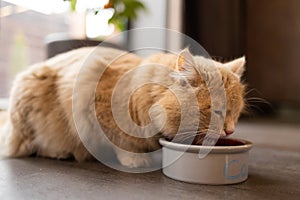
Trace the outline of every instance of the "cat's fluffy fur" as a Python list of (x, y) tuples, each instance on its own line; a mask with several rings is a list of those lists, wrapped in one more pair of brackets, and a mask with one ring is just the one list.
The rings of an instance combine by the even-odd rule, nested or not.
[[(221, 74), (226, 93), (227, 107), (223, 135), (232, 133), (239, 116), (244, 106), (244, 86), (240, 83), (240, 78), (244, 70), (245, 59), (241, 58), (224, 64), (199, 56), (192, 56), (188, 50), (184, 50), (178, 55), (162, 53), (143, 59), (133, 54), (110, 48), (96, 47), (98, 48), (83, 48), (65, 53), (31, 67), (16, 78), (11, 94), (8, 113), (0, 113), (0, 156), (17, 157), (26, 156), (36, 153), (37, 155), (55, 158), (66, 158), (73, 155), (77, 161), (83, 161), (93, 158), (81, 142), (74, 124), (72, 105), (74, 83), (82, 65), (89, 65), (89, 70), (81, 79), (82, 84), (87, 86), (82, 88), (83, 95), (90, 84), (96, 84), (95, 105), (96, 116), (106, 135), (113, 143), (125, 150), (135, 152), (145, 152), (158, 148), (158, 137), (164, 137), (173, 138), (178, 129), (180, 121), (180, 107), (178, 101), (172, 92), (165, 87), (154, 84), (148, 84), (136, 90), (130, 98), (129, 109), (132, 120), (141, 127), (151, 123), (161, 123), (163, 115), (161, 109), (157, 110), (150, 108), (154, 105), (159, 105), (165, 109), (166, 117), (166, 122), (161, 130), (154, 137), (146, 139), (133, 137), (123, 132), (113, 119), (111, 108), (111, 100), (112, 92), (116, 84), (124, 74), (144, 64), (155, 65), (154, 63), (165, 66), (180, 73), (176, 75), (167, 70), (160, 70), (156, 67), (136, 70), (127, 81), (124, 90), (142, 81), (162, 81), (179, 89), (184, 93), (187, 81), (191, 85), (197, 97), (201, 114), (200, 118), (199, 129), (203, 132), (208, 129), (211, 109), (211, 101), (207, 86), (201, 75), (214, 64)], [(137, 167), (150, 164), (149, 158), (135, 158), (116, 149), (116, 153), (121, 164), (131, 167)], [(98, 83), (97, 71), (104, 69), (108, 64), (109, 66)], [(86, 100), (93, 97), (84, 94), (81, 98)], [(149, 116), (149, 108), (151, 112), (152, 122)], [(87, 128), (86, 137), (90, 137)], [(191, 101), (186, 97), (185, 102)], [(196, 70), (200, 71), (199, 75)]]

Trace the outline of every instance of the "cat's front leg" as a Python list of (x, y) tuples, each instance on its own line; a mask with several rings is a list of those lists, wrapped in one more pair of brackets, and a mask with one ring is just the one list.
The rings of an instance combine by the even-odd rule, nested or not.
[(146, 153), (134, 153), (119, 149), (120, 148), (115, 148), (115, 151), (118, 159), (120, 163), (124, 166), (131, 168), (145, 167), (149, 167), (151, 165), (152, 161), (151, 157)]

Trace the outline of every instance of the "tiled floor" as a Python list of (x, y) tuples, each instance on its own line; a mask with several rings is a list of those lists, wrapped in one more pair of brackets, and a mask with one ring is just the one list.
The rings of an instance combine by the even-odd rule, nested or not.
[(296, 124), (267, 121), (244, 121), (239, 124), (235, 137), (243, 138), (253, 141), (255, 145), (251, 151), (249, 169), (249, 177), (247, 181), (241, 184), (222, 186), (214, 186), (191, 184), (175, 181), (166, 177), (159, 171), (143, 174), (133, 174), (116, 171), (96, 162), (86, 163), (77, 163), (69, 161), (58, 161), (49, 159), (35, 158), (16, 159), (0, 160), (0, 199), (118, 199), (234, 199), (284, 199), (288, 200), (299, 199), (300, 195), (300, 124)]

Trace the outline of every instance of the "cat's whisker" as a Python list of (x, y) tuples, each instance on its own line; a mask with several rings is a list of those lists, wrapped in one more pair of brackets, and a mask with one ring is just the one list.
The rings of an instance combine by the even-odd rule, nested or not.
[(259, 93), (257, 89), (253, 88), (245, 92), (245, 95), (247, 95), (253, 92), (258, 92)]
[(173, 141), (178, 142), (183, 142), (191, 138), (193, 138), (193, 139), (197, 136), (206, 135), (204, 134), (198, 134), (194, 135), (188, 135), (184, 137), (178, 137), (180, 138), (176, 137), (175, 137)]
[(246, 99), (248, 102), (259, 102), (269, 104), (271, 103), (266, 100), (262, 98), (256, 97), (250, 97)]
[(202, 133), (205, 131), (189, 131), (185, 132), (181, 132), (176, 134), (177, 135), (183, 135), (197, 133)]
[[(203, 131), (199, 131), (198, 133), (194, 134), (186, 135), (188, 134), (183, 135), (179, 135), (179, 136), (178, 138), (176, 134), (176, 137), (174, 139), (175, 142), (183, 142), (193, 137), (194, 138), (198, 136), (202, 136), (207, 135), (208, 137), (212, 137), (210, 136), (214, 135), (219, 137), (221, 135), (217, 133), (217, 131), (210, 129), (209, 130)], [(200, 138), (201, 143), (203, 141), (205, 137), (201, 137), (203, 138)], [(209, 133), (209, 134), (206, 133), (210, 132)]]

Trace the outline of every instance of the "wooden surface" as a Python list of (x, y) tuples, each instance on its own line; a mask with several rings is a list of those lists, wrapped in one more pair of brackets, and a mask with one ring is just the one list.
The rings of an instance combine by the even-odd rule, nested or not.
[(249, 177), (246, 182), (239, 184), (223, 186), (214, 186), (191, 184), (175, 181), (166, 177), (159, 171), (143, 174), (130, 174), (113, 170), (97, 162), (85, 163), (77, 163), (69, 161), (59, 161), (48, 159), (36, 158), (16, 159), (0, 160), (0, 199), (140, 199), (242, 199), (284, 199), (288, 200), (299, 199), (300, 193), (300, 124), (295, 124), (264, 122), (243, 122), (239, 124), (236, 137), (249, 139), (255, 143), (254, 147), (251, 151), (249, 169)]
[[(215, 57), (219, 60), (230, 60), (241, 56), (245, 54), (244, 41), (244, 1), (236, 0), (217, 0), (213, 1), (209, 0), (187, 0), (189, 1), (184, 1), (183, 14), (184, 19), (183, 28), (184, 33), (198, 42), (204, 47), (211, 56)], [(191, 51), (194, 52), (192, 46), (186, 41)]]
[(285, 103), (287, 102), (299, 105), (300, 99), (300, 78), (299, 67), (300, 59), (299, 55), (300, 47), (300, 28), (299, 24), (300, 12), (300, 0), (290, 0), (286, 1), (278, 0), (272, 0), (271, 4), (269, 0), (246, 0), (246, 19), (245, 23), (247, 32), (246, 36), (246, 40), (247, 72), (247, 82), (250, 88), (255, 88), (259, 91), (258, 94), (252, 94), (255, 95), (262, 96), (273, 103)]
[[(298, 0), (229, 0), (188, 0), (183, 7), (184, 14), (183, 29), (184, 33), (191, 37), (204, 47), (211, 56), (220, 60), (230, 60), (245, 55), (246, 57), (246, 74), (248, 89), (256, 89), (248, 95), (254, 97), (258, 96), (263, 98), (274, 104), (294, 104), (299, 106), (300, 102), (300, 77), (299, 68), (300, 58), (299, 54), (300, 50), (300, 28), (299, 24), (300, 12), (300, 1)], [(186, 46), (190, 46), (187, 41)]]

